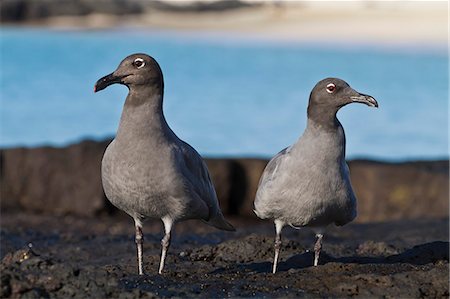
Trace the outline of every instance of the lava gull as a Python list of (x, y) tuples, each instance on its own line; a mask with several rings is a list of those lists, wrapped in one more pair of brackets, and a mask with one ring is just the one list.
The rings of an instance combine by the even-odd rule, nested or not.
[(281, 230), (286, 224), (295, 228), (304, 227), (311, 227), (315, 231), (317, 239), (314, 248), (314, 266), (317, 266), (322, 245), (322, 240), (325, 227), (332, 223), (341, 226), (353, 220), (356, 216), (356, 199), (351, 185), (348, 167), (345, 160), (345, 136), (343, 128), (336, 116), (337, 111), (342, 107), (351, 103), (363, 103), (372, 107), (378, 107), (377, 101), (372, 97), (358, 92), (351, 88), (345, 81), (335, 78), (327, 78), (317, 83), (310, 94), (307, 112), (307, 126), (303, 134), (296, 143), (278, 153), (267, 165), (260, 180), (254, 204), (254, 211), (260, 219), (274, 219), (276, 233), (275, 244), (275, 253), (272, 272), (276, 272), (281, 245)]
[(151, 57), (145, 54), (134, 54), (125, 58), (114, 72), (98, 80), (94, 89), (95, 93), (115, 83), (126, 85), (129, 90), (123, 109), (116, 137), (108, 146), (102, 159), (102, 181), (105, 194), (111, 203), (131, 216), (134, 220), (136, 232), (135, 236), (139, 274), (143, 275), (143, 263), (142, 259), (143, 241), (142, 227), (144, 220), (151, 218), (163, 220), (165, 234), (161, 242), (162, 250), (158, 274), (162, 273), (171, 238), (171, 230), (174, 223), (189, 219), (199, 219), (219, 229), (230, 231), (234, 231), (233, 226), (225, 220), (219, 206), (218, 200), (206, 166), (200, 155), (188, 144), (179, 139), (167, 124), (162, 110), (164, 85), (162, 72), (157, 62)]

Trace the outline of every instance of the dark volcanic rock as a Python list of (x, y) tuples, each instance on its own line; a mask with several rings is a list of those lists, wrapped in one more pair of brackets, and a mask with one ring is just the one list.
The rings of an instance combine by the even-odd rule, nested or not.
[(148, 222), (144, 227), (144, 266), (146, 275), (137, 276), (133, 221), (103, 215), (96, 217), (60, 217), (21, 213), (3, 213), (0, 222), (1, 229), (0, 298), (170, 298), (237, 298), (246, 297), (269, 298), (337, 298), (352, 296), (363, 298), (447, 298), (449, 294), (448, 249), (448, 219), (438, 219), (362, 224), (353, 223), (342, 228), (332, 227), (327, 231), (319, 267), (312, 267), (313, 253), (307, 250), (313, 247), (314, 233), (307, 229), (297, 230), (286, 228), (283, 232), (283, 241), (278, 272), (274, 276), (271, 272), (274, 233), (272, 224), (233, 218), (233, 223), (239, 230), (235, 233), (219, 231), (194, 221), (175, 226), (175, 232), (167, 259), (166, 269), (162, 275), (157, 274), (160, 251), (161, 226), (160, 222)]
[(448, 200), (449, 188), (449, 161), (412, 162), (400, 163), (385, 163), (370, 161), (356, 160), (349, 162), (352, 184), (359, 200), (358, 205), (358, 221), (383, 221), (387, 219), (396, 219), (420, 217), (426, 216), (431, 217), (444, 217), (448, 215), (449, 204)]
[(167, 2), (157, 1), (153, 1), (154, 8), (166, 11), (179, 12), (212, 12), (223, 11), (255, 6), (261, 3), (250, 3), (237, 0), (215, 0), (217, 1), (206, 2), (202, 2), (184, 3), (180, 2), (176, 4), (174, 4)]
[(42, 147), (33, 149), (23, 148), (2, 150), (0, 154), (2, 163), (0, 180), (1, 188), (1, 201), (2, 209), (17, 208), (28, 210), (61, 214), (70, 213), (85, 215), (92, 215), (107, 208), (106, 198), (103, 193), (100, 173), (101, 161), (104, 150), (109, 141), (101, 142), (85, 141), (65, 148)]
[(49, 0), (32, 1), (24, 0), (3, 0), (0, 2), (1, 22), (23, 22), (43, 19), (51, 17), (64, 16), (85, 16), (89, 14), (96, 13), (112, 15), (130, 15), (142, 13), (144, 9), (142, 1), (130, 0), (126, 1), (122, 0), (101, 0), (97, 1), (79, 0), (57, 0), (59, 1)]
[[(101, 158), (109, 141), (100, 142), (86, 141), (63, 148), (54, 148), (50, 147), (5, 149), (0, 151), (1, 163), (0, 183), (1, 187), (1, 204), (3, 209), (19, 209), (60, 214), (69, 213), (85, 215), (93, 215), (100, 212), (112, 212), (111, 206), (104, 196), (101, 184)], [(449, 161), (394, 163), (356, 160), (349, 162), (353, 186), (358, 197), (358, 221), (378, 221), (422, 217), (448, 217), (449, 171)], [(206, 159), (223, 211), (229, 215), (242, 215), (253, 217), (253, 201), (261, 174), (267, 162), (263, 159), (231, 159)]]
[(157, 10), (181, 13), (186, 12), (218, 12), (258, 5), (257, 3), (248, 3), (235, 0), (221, 0), (209, 2), (200, 2), (186, 3), (180, 2), (175, 4), (153, 0), (154, 1), (128, 0), (41, 0), (37, 1), (23, 0), (2, 0), (0, 3), (1, 22), (23, 22), (41, 20), (52, 17), (69, 16), (75, 16), (82, 17), (91, 14), (102, 14), (116, 16), (145, 14), (149, 14)]
[(222, 208), (225, 213), (233, 215), (253, 215), (253, 202), (259, 181), (259, 178), (267, 163), (267, 160), (257, 159), (205, 159), (212, 178)]

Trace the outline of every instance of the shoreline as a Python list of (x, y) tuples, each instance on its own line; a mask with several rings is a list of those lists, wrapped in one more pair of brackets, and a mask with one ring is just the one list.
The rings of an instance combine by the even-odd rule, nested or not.
[[(393, 165), (400, 165), (410, 163), (419, 163), (450, 162), (450, 155), (444, 156), (445, 155), (430, 157), (424, 156), (397, 158), (390, 158), (362, 155), (356, 155), (352, 156), (346, 157), (346, 162), (372, 162)], [(85, 143), (95, 143), (100, 144), (105, 142), (109, 143), (113, 138), (111, 135), (110, 137), (100, 138), (89, 138), (89, 137), (77, 139), (60, 144), (48, 143), (42, 143), (31, 145), (20, 144), (6, 145), (0, 145), (0, 152), (11, 150), (46, 150), (44, 149), (53, 150), (62, 150)], [(226, 159), (244, 159), (265, 160), (269, 160), (278, 153), (274, 152), (273, 155), (268, 155), (253, 153), (219, 154), (221, 153), (199, 153), (203, 159), (215, 160)]]
[(63, 33), (103, 33), (107, 34), (126, 33), (131, 33), (141, 35), (150, 35), (173, 38), (181, 40), (192, 41), (205, 42), (222, 45), (223, 44), (229, 45), (250, 46), (260, 45), (278, 47), (297, 47), (313, 49), (323, 49), (332, 48), (343, 51), (366, 51), (383, 52), (407, 54), (419, 54), (448, 55), (448, 46), (447, 42), (437, 42), (424, 45), (422, 41), (414, 41), (408, 40), (392, 42), (375, 40), (371, 41), (357, 41), (353, 40), (337, 41), (327, 41), (315, 39), (296, 39), (283, 37), (279, 38), (275, 36), (264, 36), (253, 34), (247, 34), (238, 32), (205, 30), (199, 31), (183, 29), (134, 27), (121, 26), (104, 28), (64, 27), (37, 26), (32, 24), (10, 24), (0, 27), (0, 32), (2, 29), (9, 30), (45, 30)]
[(228, 38), (251, 42), (256, 41), (280, 43), (338, 45), (350, 47), (361, 45), (383, 47), (406, 48), (410, 46), (443, 49), (448, 49), (448, 28), (447, 3), (443, 2), (426, 3), (418, 2), (376, 2), (372, 3), (348, 2), (331, 3), (325, 2), (307, 2), (285, 3), (281, 6), (270, 5), (266, 4), (223, 11), (208, 11), (204, 12), (153, 10), (135, 15), (117, 15), (93, 13), (83, 16), (51, 16), (46, 18), (15, 23), (2, 23), (6, 28), (11, 26), (37, 28), (46, 28), (58, 30), (114, 30), (119, 29), (174, 33), (190, 37), (203, 38), (213, 37), (219, 40)]

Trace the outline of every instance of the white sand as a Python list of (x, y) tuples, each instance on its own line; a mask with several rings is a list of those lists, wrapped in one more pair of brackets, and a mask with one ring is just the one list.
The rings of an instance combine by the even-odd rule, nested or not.
[(251, 38), (284, 41), (350, 44), (416, 45), (431, 47), (446, 47), (448, 42), (448, 14), (446, 1), (435, 2), (425, 1), (418, 2), (408, 1), (346, 1), (322, 2), (300, 1), (288, 1), (278, 6), (268, 2), (263, 7), (248, 8), (218, 13), (195, 13), (153, 12), (147, 15), (127, 17), (120, 17), (100, 15), (93, 15), (83, 18), (75, 18), (65, 17), (49, 19), (45, 24), (55, 27), (107, 28), (123, 26), (156, 29), (183, 31), (192, 33), (234, 36), (241, 38)]

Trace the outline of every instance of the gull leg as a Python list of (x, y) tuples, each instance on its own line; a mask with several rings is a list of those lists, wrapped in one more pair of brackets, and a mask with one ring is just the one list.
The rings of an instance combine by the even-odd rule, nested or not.
[(281, 232), (284, 225), (284, 223), (283, 222), (279, 220), (274, 220), (275, 224), (276, 234), (274, 246), (275, 250), (275, 254), (274, 259), (272, 273), (276, 273), (279, 256), (280, 251), (282, 242), (281, 241)]
[(314, 247), (315, 256), (314, 261), (314, 266), (317, 266), (318, 264), (320, 252), (322, 248), (322, 242), (323, 234), (319, 233), (317, 235), (316, 233), (317, 240)]
[(163, 217), (162, 219), (164, 226), (165, 231), (165, 235), (162, 240), (161, 243), (162, 247), (162, 251), (159, 269), (158, 273), (161, 274), (164, 267), (165, 260), (169, 246), (170, 246), (171, 235), (171, 231), (173, 223), (173, 220), (167, 217)]
[(142, 257), (143, 247), (143, 240), (142, 225), (140, 221), (135, 221), (135, 226), (136, 230), (135, 235), (135, 240), (137, 249), (137, 253), (138, 271), (139, 275), (143, 275), (143, 261)]

